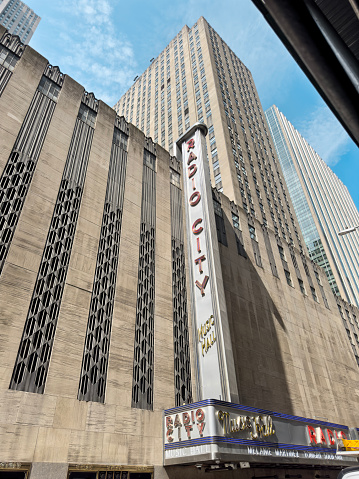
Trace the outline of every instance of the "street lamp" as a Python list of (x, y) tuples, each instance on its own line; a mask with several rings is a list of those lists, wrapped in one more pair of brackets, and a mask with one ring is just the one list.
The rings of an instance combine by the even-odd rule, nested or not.
[(359, 229), (359, 225), (356, 226), (347, 228), (339, 232), (338, 231), (338, 236), (342, 236), (355, 231), (358, 227)]

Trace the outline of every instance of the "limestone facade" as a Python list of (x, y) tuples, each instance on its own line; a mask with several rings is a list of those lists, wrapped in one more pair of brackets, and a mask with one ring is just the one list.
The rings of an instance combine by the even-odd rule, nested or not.
[[(0, 94), (1, 253), (0, 300), (0, 478), (24, 471), (29, 478), (147, 479), (151, 477), (201, 477), (205, 472), (196, 468), (163, 468), (163, 409), (196, 400), (195, 368), (196, 332), (192, 331), (185, 223), (180, 220), (182, 213), (181, 167), (175, 158), (98, 99), (28, 46), (23, 51)], [(311, 261), (296, 248), (291, 251), (297, 262), (296, 267), (287, 244), (221, 193), (213, 192), (217, 205), (219, 249), (240, 400), (243, 404), (342, 423), (351, 426), (359, 425), (355, 404), (359, 388), (359, 373), (328, 285), (318, 269), (319, 285)], [(302, 279), (306, 293), (299, 290), (298, 273)], [(0, 29), (0, 39), (8, 41), (4, 29)], [(313, 478), (314, 471), (302, 473)], [(285, 468), (277, 472), (284, 478)], [(316, 300), (310, 292), (315, 288)]]

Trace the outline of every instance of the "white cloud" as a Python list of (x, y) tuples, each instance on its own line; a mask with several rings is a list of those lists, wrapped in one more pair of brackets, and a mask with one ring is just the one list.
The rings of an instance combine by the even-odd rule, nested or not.
[[(123, 90), (127, 88), (135, 74), (136, 61), (132, 45), (117, 31), (113, 21), (113, 9), (117, 2), (106, 0), (64, 0), (59, 6), (61, 12), (67, 16), (67, 26), (66, 31), (60, 34), (63, 54), (60, 60), (62, 71), (69, 73), (89, 91), (93, 91), (95, 96), (107, 102), (112, 106), (119, 98)], [(103, 91), (103, 96), (99, 95)]]
[(329, 166), (333, 166), (339, 162), (342, 156), (348, 151), (350, 141), (349, 136), (335, 117), (324, 104), (315, 108), (308, 119), (300, 122), (297, 129), (300, 133), (319, 155)]

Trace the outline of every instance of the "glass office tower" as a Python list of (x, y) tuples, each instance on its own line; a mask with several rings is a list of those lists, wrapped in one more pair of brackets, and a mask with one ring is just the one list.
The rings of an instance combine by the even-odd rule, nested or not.
[(288, 188), (310, 257), (318, 264), (324, 268), (333, 292), (340, 295), (349, 302), (358, 305), (359, 297), (358, 278), (359, 264), (358, 250), (359, 244), (359, 235), (356, 231), (345, 236), (338, 236), (338, 232), (350, 226), (359, 224), (359, 214), (346, 187), (293, 126), (279, 110), (275, 105), (266, 111), (266, 116)]

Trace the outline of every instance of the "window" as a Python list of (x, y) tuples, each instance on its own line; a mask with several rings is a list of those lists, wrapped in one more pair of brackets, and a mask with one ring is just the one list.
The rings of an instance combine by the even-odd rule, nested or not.
[(252, 239), (257, 240), (256, 235), (255, 229), (254, 227), (249, 225), (249, 231), (251, 240)]
[(83, 103), (81, 103), (78, 115), (78, 118), (88, 125), (92, 127), (93, 129), (95, 126), (96, 116), (96, 112), (91, 109), (86, 105)]
[(170, 180), (172, 184), (180, 188), (180, 174), (176, 172), (176, 171), (171, 168), (170, 171)]
[(293, 286), (290, 273), (288, 270), (284, 269), (285, 274), (287, 283), (288, 285)]
[(306, 295), (306, 292), (303, 281), (302, 280), (298, 278), (298, 282), (299, 282), (300, 289), (303, 295)]
[(239, 229), (239, 216), (233, 213), (232, 214), (232, 219), (234, 228)]
[(310, 287), (313, 299), (317, 302), (319, 302), (316, 294), (315, 288), (311, 286), (312, 287)]
[(286, 261), (286, 259), (283, 247), (279, 245), (278, 244), (278, 248), (280, 256), (283, 261)]
[(319, 274), (318, 272), (314, 270), (314, 273), (317, 280), (317, 283), (320, 285), (322, 285)]
[(56, 103), (60, 92), (60, 87), (52, 81), (46, 77), (44, 76), (40, 79), (40, 83), (37, 89)]
[(18, 59), (18, 57), (7, 49), (7, 48), (3, 46), (1, 47), (0, 48), (0, 65), (2, 65), (7, 69), (10, 71), (13, 71)]

